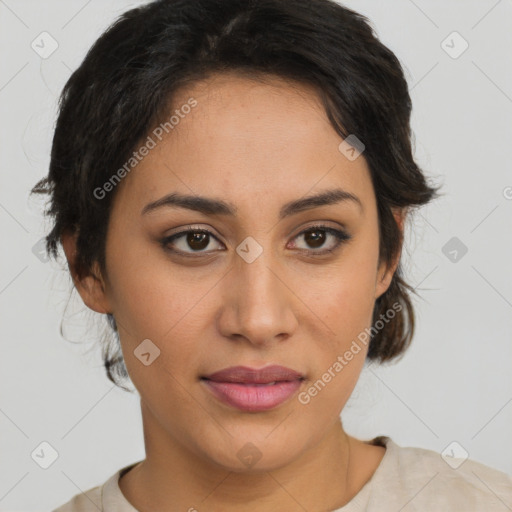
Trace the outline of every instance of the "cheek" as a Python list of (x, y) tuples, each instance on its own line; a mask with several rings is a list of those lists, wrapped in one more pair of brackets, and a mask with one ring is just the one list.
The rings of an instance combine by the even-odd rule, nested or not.
[(344, 261), (337, 271), (335, 269), (336, 278), (331, 277), (321, 296), (321, 309), (326, 312), (325, 317), (326, 324), (337, 334), (342, 334), (341, 339), (342, 343), (346, 342), (347, 337), (355, 336), (371, 323), (374, 304), (375, 300), (376, 260), (365, 254), (354, 253)]
[(151, 287), (151, 280), (141, 280), (138, 286), (131, 288), (128, 284), (124, 290), (125, 296), (119, 308), (122, 318), (119, 330), (127, 369), (139, 373), (143, 371), (148, 373), (148, 367), (142, 367), (139, 356), (145, 342), (151, 355), (153, 351), (158, 355), (150, 373), (158, 373), (158, 380), (169, 381), (168, 386), (174, 387), (179, 385), (171, 376), (180, 381), (191, 378), (186, 374), (199, 366), (201, 361), (198, 349), (198, 343), (204, 333), (201, 329), (208, 317), (208, 300), (198, 302), (197, 292), (177, 287), (167, 287), (160, 280)]
[[(315, 414), (323, 414), (319, 402), (329, 403), (327, 410), (340, 412), (353, 390), (364, 364), (370, 340), (369, 331), (372, 321), (375, 298), (375, 283), (377, 272), (376, 268), (378, 254), (374, 242), (363, 243), (359, 240), (359, 245), (352, 250), (335, 271), (336, 279), (331, 278), (322, 295), (321, 306), (324, 312), (323, 318), (330, 331), (329, 344), (321, 343), (318, 347), (318, 363), (315, 367), (315, 389), (310, 390), (313, 396), (322, 395), (318, 400), (311, 396), (311, 410), (315, 410)], [(315, 401), (318, 405), (318, 411), (313, 404)], [(306, 402), (310, 396), (305, 396)]]
[(118, 262), (111, 274), (112, 289), (115, 290), (114, 299), (114, 313), (117, 321), (123, 355), (128, 372), (135, 387), (149, 404), (154, 399), (156, 408), (159, 400), (170, 401), (177, 407), (185, 407), (189, 398), (184, 385), (190, 382), (190, 372), (201, 366), (201, 352), (197, 350), (198, 342), (204, 334), (201, 330), (209, 314), (208, 309), (210, 302), (207, 292), (208, 283), (192, 283), (174, 270), (171, 272), (168, 267), (161, 268), (161, 264), (147, 265), (139, 265), (136, 256), (133, 252), (130, 257)]
[[(134, 385), (144, 400), (153, 407), (155, 412), (167, 403), (174, 411), (178, 408), (186, 416), (191, 397), (187, 390), (196, 376), (196, 369), (201, 367), (203, 355), (198, 348), (198, 342), (201, 338), (200, 326), (204, 323), (201, 319), (204, 315), (199, 304), (193, 311), (185, 301), (175, 301), (163, 300), (159, 305), (145, 301), (126, 301), (124, 315), (132, 315), (130, 330), (118, 325), (122, 350), (127, 370)], [(190, 322), (187, 312), (194, 315), (194, 322)], [(151, 299), (157, 299), (154, 294)]]
[[(338, 348), (333, 350), (328, 357), (322, 357), (323, 363), (319, 363), (316, 371), (304, 389), (297, 397), (298, 402), (297, 406), (308, 423), (319, 424), (326, 427), (338, 419), (355, 387), (363, 367), (367, 351), (366, 347), (361, 343), (357, 346), (340, 342)], [(349, 359), (346, 358), (346, 352), (350, 353)], [(353, 351), (349, 350), (351, 346)]]
[[(164, 341), (186, 321), (189, 314), (197, 314), (196, 307), (211, 286), (208, 280), (199, 278), (200, 270), (194, 274), (185, 272), (169, 260), (163, 250), (155, 245), (148, 249), (148, 241), (126, 234), (112, 237), (107, 265), (109, 280), (109, 296), (116, 319), (126, 331), (127, 336), (140, 341), (146, 338)], [(128, 242), (122, 248), (123, 240)]]

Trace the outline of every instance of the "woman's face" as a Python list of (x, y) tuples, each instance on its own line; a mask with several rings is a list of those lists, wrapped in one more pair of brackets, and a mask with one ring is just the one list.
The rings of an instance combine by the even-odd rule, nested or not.
[[(357, 381), (368, 349), (359, 341), (360, 349), (349, 361), (344, 355), (371, 324), (374, 300), (387, 289), (394, 270), (378, 266), (379, 239), (376, 200), (364, 154), (353, 161), (338, 149), (342, 139), (333, 129), (312, 89), (276, 80), (266, 85), (232, 75), (217, 75), (182, 92), (175, 98), (174, 107), (181, 113), (178, 123), (161, 139), (150, 133), (156, 145), (117, 187), (107, 236), (106, 253), (107, 278), (103, 303), (117, 320), (126, 367), (141, 397), (147, 438), (158, 437), (230, 470), (243, 471), (245, 455), (257, 454), (257, 468), (267, 470), (288, 464), (320, 441), (334, 426)], [(294, 394), (277, 406), (264, 410), (244, 410), (220, 400), (201, 377), (237, 365), (259, 368), (272, 364), (285, 366), (305, 376)], [(146, 206), (170, 194), (223, 203), (224, 208), (208, 207), (202, 211), (170, 204), (144, 210)], [(284, 207), (336, 189), (345, 191), (357, 198)], [(209, 233), (188, 233), (164, 242), (167, 237), (189, 230)], [(193, 108), (180, 108), (192, 97), (198, 102)], [(315, 391), (307, 392), (320, 378), (325, 383)], [(350, 239), (337, 239), (335, 232), (345, 233)]]

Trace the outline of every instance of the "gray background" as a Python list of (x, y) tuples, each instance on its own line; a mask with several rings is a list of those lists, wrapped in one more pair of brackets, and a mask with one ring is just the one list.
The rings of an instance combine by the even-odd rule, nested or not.
[[(417, 313), (417, 332), (411, 348), (398, 365), (366, 368), (342, 416), (349, 433), (363, 439), (384, 433), (403, 446), (420, 446), (440, 452), (456, 440), (473, 459), (512, 474), (512, 274), (510, 270), (512, 251), (512, 57), (512, 1), (481, 0), (477, 1), (348, 1), (343, 3), (369, 17), (381, 40), (396, 53), (406, 70), (414, 106), (412, 123), (417, 161), (434, 181), (443, 184), (444, 197), (418, 212), (410, 226), (403, 255), (407, 277), (423, 298), (414, 300)], [(57, 96), (72, 70), (76, 68), (95, 39), (120, 13), (142, 2), (114, 1), (28, 1), (0, 0), (0, 38), (1, 42), (0, 107), (2, 156), (0, 199), (1, 252), (0, 289), (1, 332), (0, 473), (0, 511), (41, 511), (51, 509), (83, 490), (99, 484), (123, 466), (145, 457), (138, 397), (116, 389), (105, 376), (97, 344), (99, 317), (86, 310), (75, 292), (69, 299), (71, 284), (64, 265), (43, 261), (32, 251), (49, 227), (41, 218), (41, 201), (28, 198), (29, 189), (47, 172)], [(30, 45), (45, 30), (59, 43), (56, 52), (43, 59)], [(46, 441), (58, 452), (58, 458), (45, 470), (30, 455)], [(470, 46), (455, 59), (463, 41), (451, 32), (457, 31)], [(62, 316), (67, 340), (59, 335)]]

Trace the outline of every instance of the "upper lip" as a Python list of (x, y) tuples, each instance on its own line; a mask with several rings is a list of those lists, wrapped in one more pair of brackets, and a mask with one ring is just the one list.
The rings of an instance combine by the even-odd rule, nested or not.
[(272, 365), (259, 369), (243, 366), (236, 366), (226, 368), (203, 377), (206, 379), (219, 382), (248, 383), (263, 384), (278, 381), (287, 381), (300, 380), (304, 378), (302, 374), (289, 368), (278, 365)]

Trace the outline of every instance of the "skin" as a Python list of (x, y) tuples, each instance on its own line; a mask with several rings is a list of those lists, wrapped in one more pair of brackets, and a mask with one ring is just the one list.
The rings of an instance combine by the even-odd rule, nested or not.
[[(378, 221), (375, 195), (364, 154), (351, 162), (337, 149), (342, 139), (333, 129), (313, 88), (270, 77), (265, 84), (232, 74), (215, 75), (178, 93), (173, 104), (179, 108), (192, 95), (199, 103), (117, 186), (107, 235), (105, 276), (97, 270), (79, 280), (73, 272), (74, 236), (64, 234), (62, 242), (77, 289), (86, 305), (98, 313), (112, 312), (117, 320), (126, 366), (140, 398), (147, 458), (118, 481), (123, 494), (139, 511), (171, 510), (224, 511), (324, 511), (341, 507), (353, 498), (375, 472), (386, 450), (346, 435), (339, 417), (358, 380), (368, 350), (366, 346), (305, 406), (295, 396), (268, 412), (244, 412), (219, 402), (198, 378), (228, 366), (243, 365), (260, 368), (272, 363), (284, 365), (306, 375), (300, 392), (313, 385), (371, 322), (374, 302), (388, 288), (400, 256), (388, 267), (378, 261)], [(141, 216), (143, 206), (173, 191), (224, 200), (237, 207), (237, 216), (207, 215), (183, 208), (165, 207)], [(362, 207), (350, 201), (312, 208), (279, 221), (278, 212), (284, 203), (333, 188), (341, 188), (359, 197)], [(214, 234), (199, 250), (208, 254), (194, 258), (166, 252), (159, 240), (184, 230), (191, 224)], [(317, 222), (346, 231), (352, 238), (327, 255), (306, 255), (305, 250), (319, 251), (336, 246), (336, 239), (327, 233), (323, 244), (315, 245), (301, 232)], [(249, 264), (236, 253), (236, 248), (248, 235), (261, 245), (263, 253)], [(160, 355), (147, 367), (133, 353), (143, 339), (150, 339), (160, 350)], [(262, 456), (251, 468), (243, 464), (236, 454), (250, 441)], [(182, 237), (173, 247), (189, 253), (198, 250)], [(402, 228), (403, 212), (394, 212)]]

